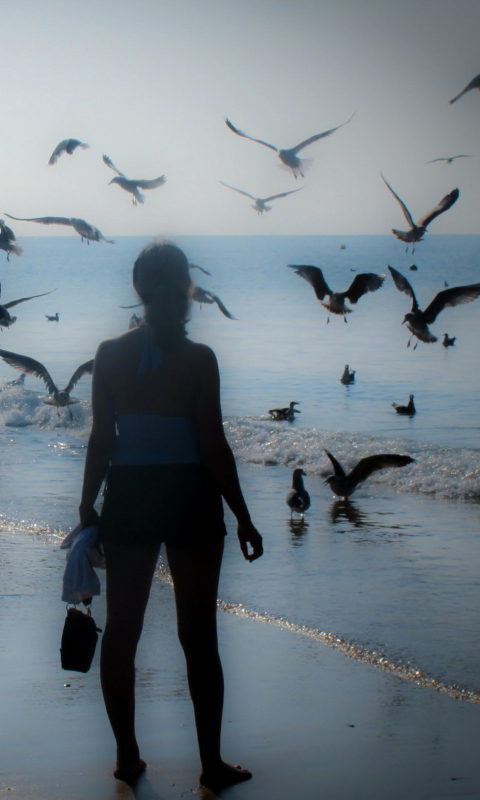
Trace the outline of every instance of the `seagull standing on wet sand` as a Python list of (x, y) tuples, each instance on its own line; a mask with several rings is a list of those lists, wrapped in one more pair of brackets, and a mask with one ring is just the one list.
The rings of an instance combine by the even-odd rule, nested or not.
[(53, 165), (57, 163), (59, 157), (65, 152), (72, 156), (74, 150), (78, 147), (85, 149), (89, 148), (89, 144), (83, 143), (76, 139), (65, 139), (60, 142), (55, 149), (52, 154), (49, 160), (48, 164)]
[(277, 152), (278, 156), (282, 163), (281, 167), (293, 173), (296, 180), (299, 176), (304, 177), (304, 171), (311, 165), (311, 159), (303, 160), (297, 157), (297, 153), (305, 147), (320, 139), (325, 138), (352, 120), (353, 115), (346, 122), (334, 128), (315, 135), (303, 141), (295, 147), (288, 149), (280, 149), (262, 140), (251, 137), (235, 127), (228, 118), (225, 118), (226, 125), (236, 134), (261, 144)]
[(11, 228), (6, 225), (4, 220), (0, 218), (0, 248), (6, 252), (7, 256), (7, 260), (8, 262), (10, 253), (14, 253), (15, 255), (19, 256), (23, 253), (23, 249), (20, 245), (16, 243), (16, 238)]
[[(385, 276), (372, 273), (361, 273), (356, 275), (349, 288), (344, 292), (333, 292), (326, 283), (321, 269), (315, 266), (307, 265), (291, 265), (286, 265), (293, 270), (313, 287), (317, 298), (323, 307), (330, 313), (343, 316), (345, 324), (347, 322), (346, 315), (354, 310), (345, 306), (346, 298), (352, 304), (356, 304), (364, 294), (378, 290), (383, 284)], [(328, 302), (323, 302), (325, 296), (329, 296)], [(326, 323), (330, 321), (328, 315)]]
[[(432, 343), (438, 340), (429, 330), (428, 325), (434, 322), (444, 308), (465, 304), (474, 300), (480, 295), (480, 283), (449, 288), (438, 293), (424, 311), (420, 310), (414, 291), (407, 279), (398, 271), (389, 266), (388, 268), (391, 274), (397, 289), (412, 299), (412, 307), (410, 312), (406, 314), (402, 324), (406, 324), (412, 335), (406, 346), (410, 346), (411, 339), (415, 336), (420, 341), (427, 343)], [(417, 341), (413, 349), (419, 345)]]
[(475, 89), (480, 90), (480, 74), (479, 74), (469, 82), (461, 92), (451, 100), (449, 101), (451, 105), (455, 102), (466, 93), (471, 90)]
[(409, 394), (409, 403), (405, 406), (399, 405), (392, 401), (392, 405), (395, 409), (398, 414), (412, 416), (416, 414), (416, 409), (414, 403), (414, 396)]
[(78, 218), (51, 217), (31, 218), (18, 218), (4, 212), (9, 218), (21, 221), (28, 221), (48, 225), (56, 225), (71, 226), (80, 236), (83, 243), (84, 238), (89, 245), (89, 241), (103, 241), (107, 243), (115, 243), (114, 240), (109, 240), (105, 238), (99, 229), (82, 219)]
[(73, 416), (69, 406), (81, 401), (70, 397), (70, 393), (80, 379), (85, 374), (92, 374), (93, 371), (94, 359), (89, 360), (77, 368), (66, 387), (60, 391), (53, 381), (46, 367), (40, 362), (27, 356), (0, 349), (0, 356), (7, 364), (16, 369), (27, 374), (33, 375), (43, 380), (46, 385), (50, 395), (49, 399), (42, 401), (46, 404), (55, 406), (59, 409), (61, 407), (68, 407), (70, 417), (73, 421)]
[(291, 517), (293, 516), (293, 512), (299, 513), (303, 519), (304, 517), (304, 513), (310, 506), (310, 496), (304, 487), (303, 478), (306, 474), (301, 467), (293, 470), (292, 486), (286, 496), (286, 502), (291, 510)]
[(291, 401), (289, 407), (272, 409), (268, 411), (272, 418), (277, 421), (286, 421), (293, 422), (295, 418), (295, 414), (301, 413), (300, 410), (295, 409), (294, 406), (300, 403), (296, 401)]
[(255, 205), (250, 206), (260, 215), (271, 210), (271, 206), (267, 206), (266, 203), (299, 191), (302, 189), (293, 190), (264, 198), (256, 198), (250, 194), (227, 184), (220, 180), (221, 184), (255, 201)]
[(366, 457), (361, 459), (351, 471), (348, 475), (341, 465), (329, 451), (325, 451), (332, 464), (335, 474), (327, 478), (324, 483), (329, 485), (333, 492), (338, 496), (348, 498), (355, 490), (359, 484), (367, 479), (372, 473), (386, 468), (395, 467), (402, 467), (414, 462), (414, 459), (407, 455), (387, 454), (379, 454)]
[(428, 225), (438, 216), (453, 206), (459, 196), (459, 191), (458, 187), (442, 198), (438, 205), (432, 209), (415, 223), (407, 207), (386, 180), (382, 174), (382, 179), (401, 207), (405, 217), (410, 227), (410, 231), (401, 231), (396, 229), (392, 229), (392, 233), (399, 239), (407, 243), (407, 252), (409, 244), (413, 244), (412, 254), (415, 250), (415, 243), (421, 241), (424, 234), (426, 233)]
[[(0, 304), (0, 328), (8, 328), (17, 321), (17, 317), (12, 317), (9, 312), (8, 309), (13, 307), (23, 302), (24, 302), (53, 293), (56, 289), (47, 292), (32, 296), (22, 298), (2, 304)], [(0, 297), (1, 295), (1, 283), (0, 285)]]
[(109, 184), (116, 183), (124, 190), (132, 194), (132, 202), (135, 207), (139, 203), (144, 204), (145, 198), (138, 189), (151, 190), (160, 187), (166, 182), (166, 177), (163, 175), (155, 179), (148, 180), (142, 179), (129, 179), (116, 167), (108, 156), (104, 154), (103, 159), (104, 163), (110, 168), (117, 173), (117, 177), (113, 178)]

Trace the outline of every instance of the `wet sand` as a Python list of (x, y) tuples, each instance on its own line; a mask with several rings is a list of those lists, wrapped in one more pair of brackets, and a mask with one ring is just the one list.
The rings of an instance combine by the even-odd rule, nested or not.
[[(480, 764), (477, 751), (480, 738), (480, 706), (430, 690), (349, 658), (319, 642), (265, 623), (219, 613), (219, 630), (226, 680), (224, 758), (252, 769), (254, 780), (221, 792), (223, 797), (238, 800), (386, 800), (415, 800), (480, 796)], [(150, 766), (135, 791), (112, 778), (114, 743), (99, 694), (98, 651), (89, 674), (67, 673), (60, 669), (59, 644), (66, 609), (59, 599), (65, 555), (41, 535), (0, 532), (1, 589), (0, 594), (0, 796), (24, 800), (113, 800), (120, 797), (141, 800), (167, 800), (196, 794), (200, 770), (181, 650), (176, 640), (173, 601), (170, 585), (155, 580), (138, 658), (138, 730), (143, 756)], [(104, 621), (103, 597), (94, 600), (94, 616), (100, 628)]]

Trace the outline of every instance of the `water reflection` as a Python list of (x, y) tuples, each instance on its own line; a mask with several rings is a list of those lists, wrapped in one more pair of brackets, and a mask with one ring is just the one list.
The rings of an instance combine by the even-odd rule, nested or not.
[(355, 503), (347, 499), (341, 499), (333, 502), (330, 507), (329, 512), (332, 524), (338, 524), (347, 521), (357, 528), (373, 524), (368, 520), (368, 515), (361, 511)]
[(304, 543), (303, 538), (307, 532), (308, 534), (309, 524), (304, 517), (299, 517), (297, 518), (289, 518), (287, 523), (291, 536), (291, 543), (295, 546), (300, 546)]

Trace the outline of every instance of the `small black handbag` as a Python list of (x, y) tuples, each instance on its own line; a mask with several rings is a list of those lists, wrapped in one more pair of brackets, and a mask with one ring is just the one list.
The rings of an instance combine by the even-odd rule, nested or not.
[(96, 625), (91, 613), (88, 600), (83, 603), (87, 609), (86, 613), (75, 607), (68, 608), (63, 630), (60, 649), (61, 657), (61, 665), (63, 669), (85, 673), (89, 671), (94, 655), (98, 638), (98, 633), (102, 631)]

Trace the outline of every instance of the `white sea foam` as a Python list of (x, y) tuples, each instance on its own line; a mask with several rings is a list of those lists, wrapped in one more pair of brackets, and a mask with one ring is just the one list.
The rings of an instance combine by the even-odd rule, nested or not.
[(264, 465), (282, 465), (292, 468), (300, 465), (307, 473), (321, 475), (332, 474), (331, 466), (324, 449), (330, 450), (348, 471), (360, 458), (377, 453), (398, 453), (411, 455), (415, 459), (415, 463), (400, 469), (390, 469), (373, 474), (368, 481), (390, 485), (398, 492), (419, 492), (460, 499), (480, 498), (480, 451), (475, 449), (455, 448), (413, 442), (408, 440), (373, 436), (358, 433), (299, 428), (286, 422), (276, 422), (264, 418), (243, 417), (226, 419), (225, 432), (237, 459), (247, 462)]
[(73, 427), (82, 429), (88, 425), (91, 419), (91, 404), (86, 400), (69, 406), (72, 412), (73, 421), (70, 417), (68, 410), (64, 408), (58, 409), (54, 406), (44, 404), (48, 396), (18, 387), (11, 387), (0, 391), (0, 426), (21, 428), (30, 426), (34, 427), (51, 429), (56, 428)]

